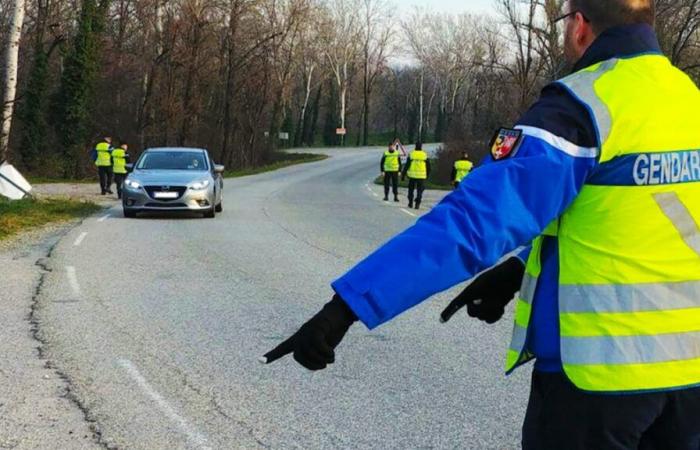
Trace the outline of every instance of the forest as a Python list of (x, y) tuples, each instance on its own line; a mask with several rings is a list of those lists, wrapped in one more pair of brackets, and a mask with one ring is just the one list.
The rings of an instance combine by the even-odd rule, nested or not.
[[(135, 150), (164, 145), (207, 147), (217, 161), (231, 168), (255, 167), (265, 163), (278, 148), (298, 147), (385, 145), (396, 137), (405, 142), (444, 142), (448, 152), (470, 151), (481, 155), (495, 128), (511, 124), (537, 96), (542, 86), (570, 71), (563, 59), (561, 25), (553, 23), (563, 10), (561, 0), (494, 0), (492, 10), (484, 14), (444, 14), (416, 8), (402, 10), (388, 0), (0, 0), (0, 48), (10, 50), (3, 66), (3, 122), (0, 134), (0, 159), (6, 159), (30, 174), (78, 179), (91, 173), (90, 150), (101, 136), (109, 136)], [(657, 27), (662, 46), (671, 61), (700, 82), (700, 0), (657, 0)], [(12, 71), (11, 48), (18, 48), (16, 77), (6, 76)]]

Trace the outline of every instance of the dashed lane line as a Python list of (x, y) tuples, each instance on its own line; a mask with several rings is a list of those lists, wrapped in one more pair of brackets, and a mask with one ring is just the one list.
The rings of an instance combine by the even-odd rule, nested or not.
[(82, 232), (77, 238), (74, 242), (74, 246), (80, 246), (83, 241), (87, 235), (89, 233), (85, 232)]
[(98, 219), (97, 222), (103, 222), (110, 218), (111, 218), (111, 214), (108, 214)]
[(206, 437), (199, 432), (190, 425), (147, 381), (131, 361), (124, 359), (119, 361), (119, 365), (127, 372), (129, 376), (138, 386), (156, 405), (160, 411), (172, 421), (187, 438), (195, 448), (203, 450), (209, 450), (212, 448), (208, 445)]
[(68, 266), (64, 269), (66, 269), (66, 274), (69, 284), (74, 295), (80, 295), (80, 290), (81, 292), (80, 286), (77, 279), (76, 269), (72, 266)]
[(413, 217), (417, 217), (417, 215), (407, 210), (408, 209), (401, 208), (401, 212), (402, 211), (407, 214)]

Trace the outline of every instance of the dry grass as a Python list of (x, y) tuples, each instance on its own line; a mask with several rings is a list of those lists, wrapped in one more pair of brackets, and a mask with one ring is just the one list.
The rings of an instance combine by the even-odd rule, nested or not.
[(0, 196), (0, 240), (4, 239), (21, 231), (42, 226), (51, 223), (62, 222), (87, 216), (101, 209), (99, 205), (89, 202), (85, 202), (63, 199), (34, 200), (28, 199), (11, 202)]

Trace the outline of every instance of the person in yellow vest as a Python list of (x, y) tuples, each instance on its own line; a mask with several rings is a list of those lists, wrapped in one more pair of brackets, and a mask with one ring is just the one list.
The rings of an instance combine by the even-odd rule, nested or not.
[[(662, 53), (655, 31), (654, 0), (569, 0), (564, 3), (565, 55), (573, 65), (573, 73), (543, 88), (540, 99), (510, 128), (501, 128), (492, 139), (490, 157), (433, 210), (333, 283), (334, 298), (295, 334), (261, 359), (267, 364), (290, 353), (305, 368), (320, 371), (336, 360), (335, 351), (350, 327), (359, 320), (372, 330), (438, 293), (481, 274), (441, 313), (445, 323), (460, 309), (487, 323), (499, 321), (515, 296), (514, 330), (504, 366), (508, 374), (534, 359), (530, 396), (522, 432), (522, 449), (571, 450), (617, 449), (698, 450), (700, 446), (700, 173), (700, 92), (694, 82)], [(466, 341), (464, 351), (473, 355), (481, 344)], [(524, 246), (528, 248), (499, 264), (500, 259)], [(506, 398), (493, 398), (506, 406)]]
[(101, 191), (101, 195), (112, 194), (111, 188), (112, 180), (112, 162), (111, 158), (112, 146), (111, 147), (112, 139), (109, 137), (105, 137), (104, 140), (97, 144), (95, 148), (95, 164), (98, 170), (99, 179)]
[(122, 193), (123, 183), (127, 175), (126, 164), (129, 162), (128, 145), (123, 143), (121, 146), (113, 150), (111, 155), (113, 164), (112, 169), (114, 176), (114, 181), (116, 185), (118, 198), (122, 199)]
[(393, 143), (391, 143), (381, 159), (380, 165), (380, 169), (384, 178), (384, 201), (389, 201), (389, 196), (390, 188), (392, 189), (394, 197), (394, 202), (399, 202), (398, 192), (399, 180), (399, 174), (401, 171), (401, 167), (400, 154)]
[(431, 172), (431, 166), (427, 153), (422, 150), (422, 143), (418, 142), (413, 150), (409, 155), (408, 160), (404, 167), (402, 178), (403, 180), (407, 175), (409, 179), (408, 198), (409, 202), (408, 207), (411, 208), (420, 209), (425, 188), (425, 183)]
[(457, 188), (461, 182), (471, 171), (473, 167), (473, 163), (469, 159), (468, 153), (464, 152), (461, 159), (457, 160), (454, 165), (452, 172), (452, 177), (453, 183), (455, 188)]

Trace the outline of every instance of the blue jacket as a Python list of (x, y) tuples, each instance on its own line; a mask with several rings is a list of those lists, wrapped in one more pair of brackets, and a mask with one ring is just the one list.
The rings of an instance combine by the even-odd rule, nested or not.
[[(375, 328), (438, 293), (467, 280), (497, 263), (501, 257), (522, 246), (527, 246), (570, 206), (588, 178), (594, 174), (598, 165), (594, 150), (599, 146), (597, 132), (587, 109), (556, 81), (544, 88), (540, 98), (518, 122), (516, 128), (523, 130), (524, 136), (516, 155), (496, 162), (490, 157), (437, 206), (414, 225), (388, 242), (331, 285), (368, 328)], [(545, 371), (561, 371), (558, 320), (558, 251), (556, 238), (547, 238), (543, 244), (542, 257), (543, 269), (535, 296), (530, 334), (527, 345), (537, 359), (536, 368)], [(601, 34), (575, 67), (575, 71), (614, 57), (629, 57), (644, 53), (661, 53), (653, 28), (644, 24), (611, 29)], [(407, 273), (411, 274), (407, 281), (398, 285), (394, 282)]]

